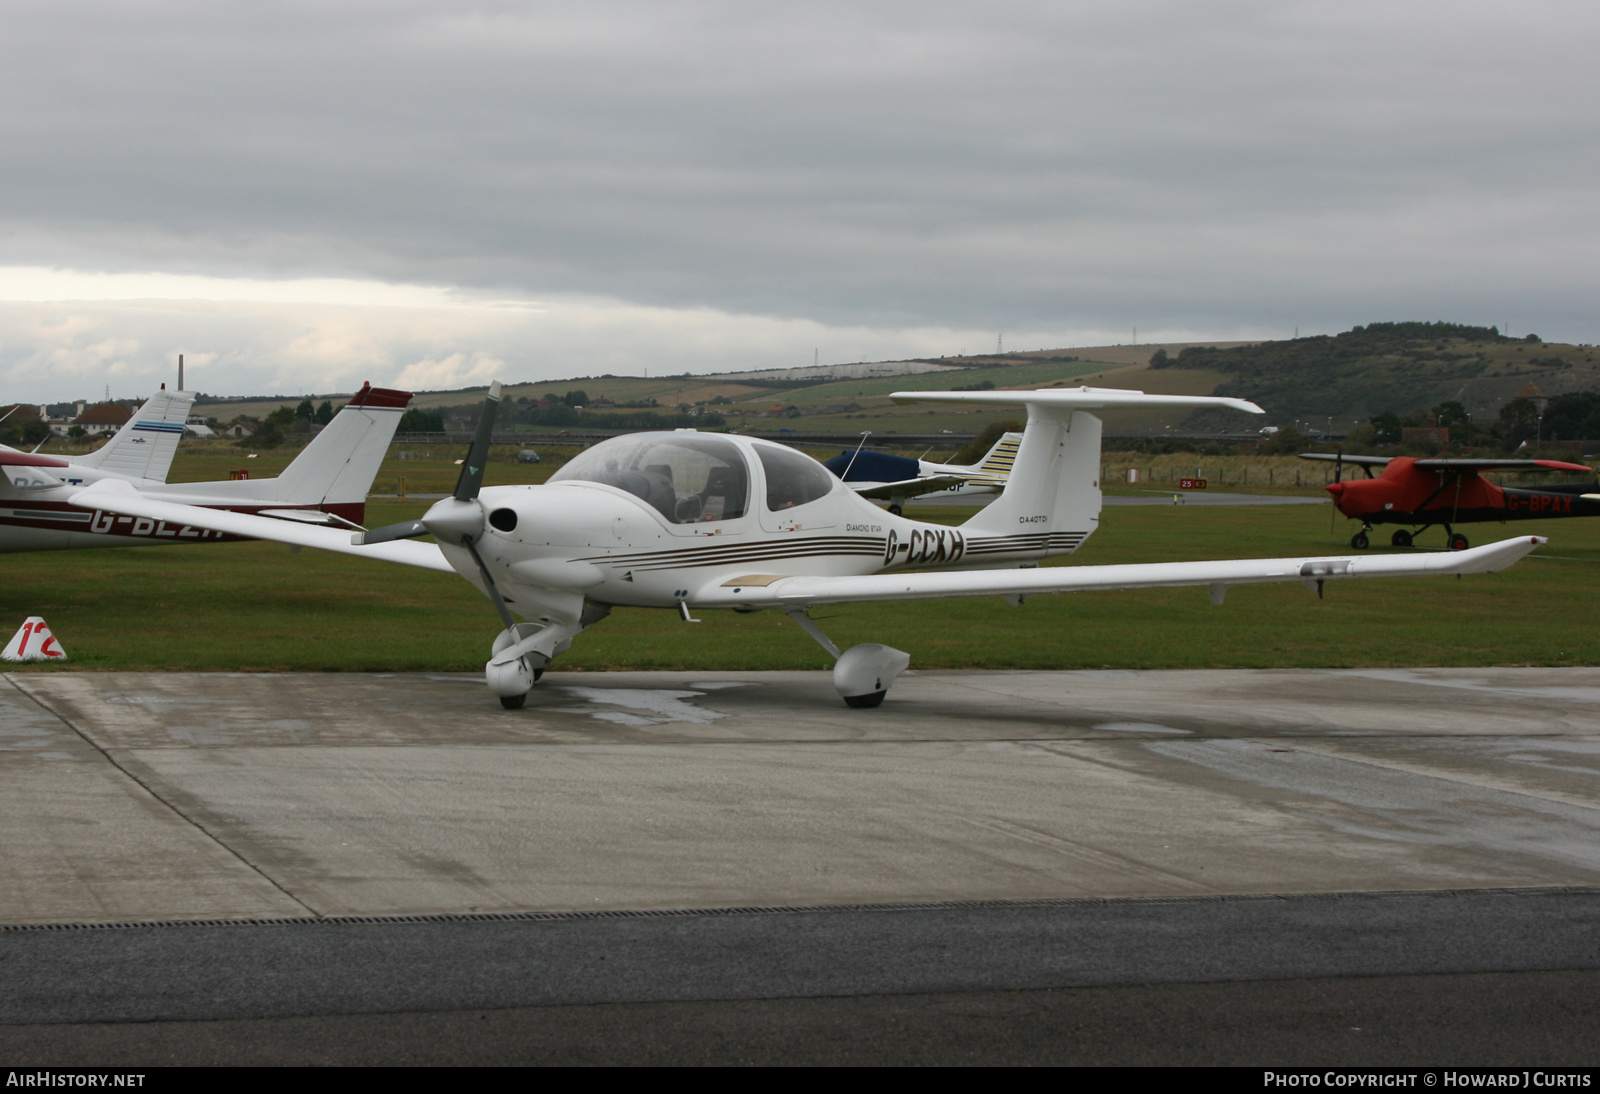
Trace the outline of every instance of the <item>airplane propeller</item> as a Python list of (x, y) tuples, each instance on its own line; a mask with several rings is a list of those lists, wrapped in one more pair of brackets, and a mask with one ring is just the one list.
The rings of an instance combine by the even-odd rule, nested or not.
[(356, 545), (368, 545), (430, 534), (455, 544), (460, 544), (469, 537), (474, 540), (482, 534), (484, 517), (476, 498), (482, 486), (496, 414), (501, 397), (502, 384), (494, 382), (490, 386), (475, 434), (471, 443), (453, 494), (433, 506), (421, 519), (405, 521), (368, 530), (354, 537)]
[(495, 418), (501, 398), (502, 386), (498, 381), (490, 385), (481, 415), (453, 495), (434, 504), (420, 520), (406, 521), (372, 530), (355, 537), (358, 544), (378, 543), (432, 533), (438, 540), (465, 547), (473, 559), (488, 594), (508, 631), (515, 633), (515, 623), (505, 601), (475, 545), (484, 533), (485, 515), (478, 499), (489, 454)]
[[(1342, 444), (1336, 449), (1335, 470), (1333, 482), (1337, 484), (1341, 482), (1342, 470)], [(1333, 534), (1339, 513), (1337, 496), (1329, 499), (1332, 507), (1330, 513), (1330, 535)]]

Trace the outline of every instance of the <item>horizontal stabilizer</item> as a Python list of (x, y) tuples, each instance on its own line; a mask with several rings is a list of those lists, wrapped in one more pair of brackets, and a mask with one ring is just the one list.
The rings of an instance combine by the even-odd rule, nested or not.
[(1066, 389), (967, 391), (905, 391), (892, 393), (891, 399), (898, 404), (921, 402), (945, 402), (1055, 409), (1067, 412), (1075, 410), (1148, 409), (1164, 407), (1223, 407), (1254, 414), (1265, 414), (1262, 408), (1246, 400), (1224, 397), (1152, 394), (1127, 389), (1082, 387)]
[(898, 482), (854, 486), (855, 491), (863, 498), (888, 499), (898, 496), (910, 496), (931, 493), (965, 485), (978, 476), (945, 474), (905, 480)]

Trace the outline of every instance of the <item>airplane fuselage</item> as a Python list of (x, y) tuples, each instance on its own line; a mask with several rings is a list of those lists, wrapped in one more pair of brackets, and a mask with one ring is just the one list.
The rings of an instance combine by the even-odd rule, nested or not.
[[(149, 498), (247, 513), (286, 508), (285, 503), (264, 498), (253, 503), (236, 496), (225, 497), (209, 494), (207, 483), (175, 484), (136, 478), (70, 465), (59, 467), (5, 466), (7, 481), (0, 485), (0, 553), (41, 550), (96, 548), (229, 540), (244, 538), (191, 525), (120, 515), (73, 506), (69, 499), (86, 485), (107, 479), (124, 481)], [(320, 508), (359, 525), (364, 516), (364, 503), (324, 505)]]
[[(1094, 529), (1096, 517), (1080, 528), (1060, 528), (1049, 513), (1019, 517), (1014, 532), (979, 534), (963, 528), (922, 522), (887, 513), (824, 471), (812, 497), (800, 491), (798, 503), (772, 484), (792, 458), (820, 471), (820, 464), (784, 446), (742, 437), (700, 435), (692, 440), (733, 472), (702, 471), (698, 490), (683, 490), (685, 467), (669, 474), (666, 462), (651, 464), (654, 483), (635, 473), (640, 461), (591, 473), (615, 482), (591, 481), (581, 467), (569, 478), (539, 486), (485, 487), (476, 500), (486, 518), (475, 547), (513, 610), (534, 621), (576, 620), (586, 602), (611, 606), (672, 607), (713, 599), (712, 590), (755, 585), (791, 575), (852, 576), (911, 569), (1014, 567), (1074, 551)], [(470, 551), (441, 537), (439, 546), (458, 573), (481, 589), (485, 587)], [(673, 435), (655, 435), (668, 439), (651, 459), (669, 460)], [(737, 481), (739, 497), (729, 499), (722, 481)]]

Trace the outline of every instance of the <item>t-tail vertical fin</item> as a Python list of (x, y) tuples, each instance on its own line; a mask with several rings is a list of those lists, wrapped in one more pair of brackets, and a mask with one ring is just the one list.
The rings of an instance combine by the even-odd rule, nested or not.
[(1099, 478), (1101, 423), (1092, 411), (1128, 408), (1189, 408), (1219, 406), (1256, 414), (1265, 413), (1254, 404), (1240, 399), (1192, 396), (1152, 395), (1132, 390), (1085, 388), (1030, 391), (937, 392), (897, 392), (891, 396), (896, 403), (955, 402), (989, 405), (1024, 405), (1029, 417), (1002, 495), (963, 525), (963, 529), (983, 535), (1013, 537), (1031, 547), (1036, 540), (1043, 554), (1073, 549), (1097, 526), (1101, 502)]
[(1101, 497), (1098, 480), (1102, 422), (1093, 414), (1068, 407), (1058, 408), (1029, 403), (1026, 427), (1002, 495), (962, 526), (978, 534), (1040, 537), (1040, 549), (1074, 546), (1094, 530), (1099, 516)]

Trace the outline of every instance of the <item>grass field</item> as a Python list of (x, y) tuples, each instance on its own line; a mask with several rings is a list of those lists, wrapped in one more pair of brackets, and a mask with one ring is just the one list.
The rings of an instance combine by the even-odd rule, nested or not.
[[(1600, 521), (1568, 520), (1465, 527), (1476, 544), (1515, 534), (1549, 535), (1552, 543), (1502, 575), (1334, 582), (1321, 602), (1298, 584), (1235, 588), (1223, 607), (1212, 607), (1203, 589), (1089, 593), (1038, 597), (1015, 609), (996, 597), (822, 608), (814, 615), (839, 645), (879, 641), (911, 652), (913, 668), (1182, 668), (1600, 664), (1600, 634), (1589, 615), (1600, 593)], [(489, 603), (456, 577), (260, 542), (5, 555), (8, 578), (0, 589), (0, 628), (10, 632), (28, 615), (44, 615), (72, 658), (67, 666), (26, 666), (21, 671), (81, 670), (324, 671), (480, 670), (499, 624)], [(1102, 528), (1068, 564), (1342, 553), (1351, 529), (1342, 519), (1330, 532), (1328, 507), (1163, 507), (1106, 509)], [(747, 616), (705, 611), (702, 625), (684, 624), (671, 612), (622, 609), (578, 639), (557, 664), (564, 669), (821, 669), (831, 663), (789, 620), (774, 612)], [(373, 501), (367, 515), (372, 526), (420, 515), (426, 502)], [(957, 523), (964, 511), (931, 507), (911, 515)]]

